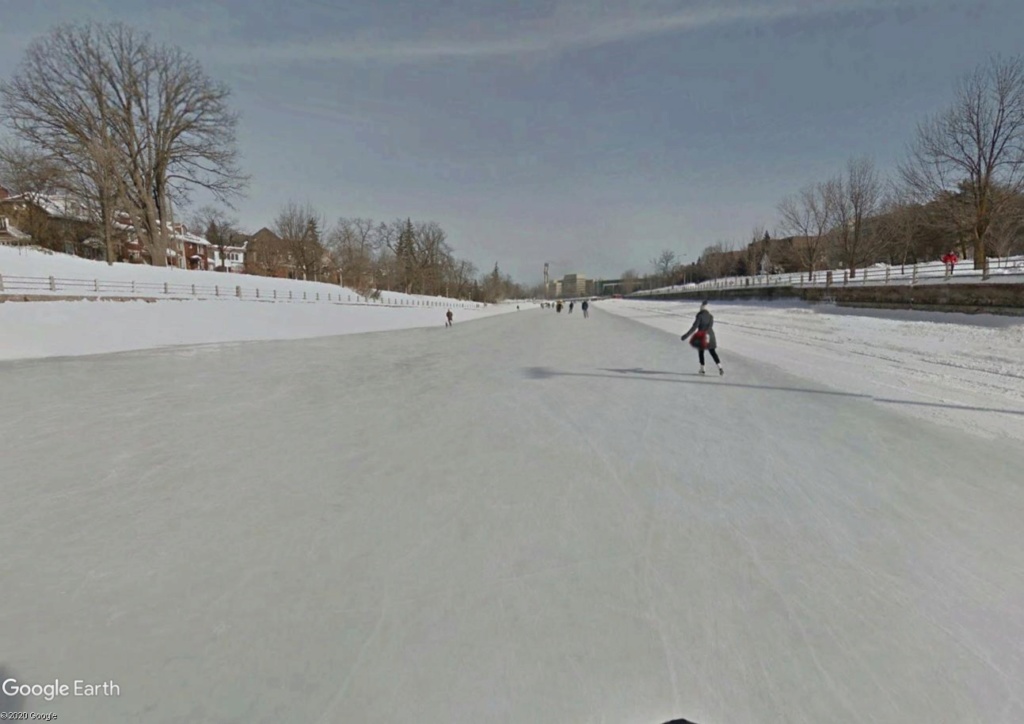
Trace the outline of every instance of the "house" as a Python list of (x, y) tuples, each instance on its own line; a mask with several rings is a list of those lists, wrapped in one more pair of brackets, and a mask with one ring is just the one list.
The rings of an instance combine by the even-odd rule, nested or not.
[(23, 193), (0, 198), (0, 214), (7, 217), (9, 223), (33, 238), (35, 243), (51, 250), (91, 258), (103, 258), (104, 250), (101, 244), (98, 249), (92, 244), (82, 243), (98, 236), (97, 225), (85, 204), (72, 196), (61, 194)]
[(0, 185), (0, 200), (6, 199), (11, 196), (11, 192), (6, 188), (2, 185)]
[[(184, 224), (174, 224), (172, 229), (171, 242), (176, 255), (179, 267), (192, 270), (207, 270), (212, 268), (210, 257), (211, 243), (204, 237), (190, 233)], [(168, 263), (170, 263), (170, 254)]]
[(221, 247), (215, 244), (211, 246), (211, 258), (212, 268), (217, 271), (224, 271), (234, 273), (244, 273), (246, 268), (246, 260), (245, 256), (248, 243), (246, 240), (240, 245), (232, 244)]
[(4, 216), (0, 216), (0, 244), (5, 245), (22, 245), (32, 243), (32, 236), (21, 231), (9, 221), (8, 217)]
[(269, 229), (264, 227), (246, 239), (245, 243), (246, 251), (244, 260), (246, 273), (267, 276), (283, 278), (297, 278), (297, 266), (294, 262), (289, 246), (285, 240)]

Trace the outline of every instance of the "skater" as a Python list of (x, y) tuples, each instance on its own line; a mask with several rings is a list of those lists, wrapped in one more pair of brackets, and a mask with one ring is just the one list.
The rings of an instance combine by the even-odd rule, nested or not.
[(574, 306), (574, 301), (570, 301), (568, 309), (568, 312), (571, 314), (573, 310)]
[(584, 300), (581, 305), (582, 310), (584, 318), (588, 318), (589, 314), (588, 315), (589, 303), (587, 300)]
[(700, 367), (699, 374), (705, 375), (705, 349), (709, 352), (718, 368), (720, 375), (724, 375), (724, 370), (716, 350), (716, 341), (713, 329), (713, 316), (707, 309), (708, 301), (703, 301), (694, 322), (690, 329), (680, 337), (683, 342), (692, 335), (691, 345), (698, 349)]
[(446, 327), (450, 327), (453, 326), (453, 313), (450, 308), (446, 313)]
[(946, 268), (946, 277), (952, 276), (954, 272), (956, 263), (960, 260), (955, 250), (952, 250), (941, 258)]
[(561, 301), (556, 302), (556, 313), (560, 313), (562, 310), (563, 305)]

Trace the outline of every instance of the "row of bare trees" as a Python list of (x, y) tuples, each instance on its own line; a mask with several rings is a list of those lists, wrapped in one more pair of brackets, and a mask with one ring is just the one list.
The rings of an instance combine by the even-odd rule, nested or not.
[(791, 249), (802, 269), (810, 275), (822, 265), (843, 267), (854, 277), (858, 268), (875, 261), (906, 262), (908, 258), (930, 257), (954, 247), (971, 258), (976, 269), (984, 268), (988, 256), (1007, 256), (1024, 250), (1024, 57), (994, 58), (963, 78), (957, 86), (950, 106), (919, 124), (893, 179), (883, 179), (869, 158), (851, 158), (842, 174), (808, 186), (779, 204), (782, 231), (797, 237)]
[[(367, 218), (344, 217), (329, 226), (324, 215), (311, 205), (289, 202), (280, 209), (272, 225), (272, 230), (281, 240), (281, 245), (262, 257), (262, 262), (270, 267), (288, 262), (303, 279), (338, 282), (371, 297), (381, 290), (399, 291), (404, 293), (462, 298), (490, 302), (524, 295), (523, 290), (506, 275), (501, 274), (496, 264), (492, 272), (482, 275), (472, 263), (456, 256), (442, 227), (434, 221), (414, 221), (408, 218), (382, 222)], [(195, 222), (202, 228), (210, 228), (203, 218)], [(221, 227), (214, 227), (217, 234), (231, 222), (223, 221)], [(277, 260), (271, 255), (275, 252), (281, 256)]]
[(173, 207), (185, 205), (198, 188), (228, 204), (243, 191), (248, 179), (239, 171), (236, 137), (237, 116), (229, 106), (230, 89), (206, 75), (197, 60), (179, 48), (156, 43), (149, 35), (119, 23), (62, 25), (32, 41), (12, 77), (0, 83), (0, 120), (13, 137), (0, 151), (0, 171), (21, 190), (65, 191), (86, 204), (98, 223), (111, 263), (115, 257), (115, 228), (119, 213), (127, 214), (156, 265), (165, 265), (168, 240), (174, 222)]
[(1024, 253), (1024, 58), (996, 58), (963, 77), (956, 87), (951, 105), (919, 125), (892, 179), (883, 176), (869, 157), (851, 157), (840, 172), (828, 179), (807, 186), (778, 204), (779, 223), (772, 234), (763, 226), (755, 228), (745, 246), (722, 241), (704, 248), (698, 261), (688, 265), (677, 264), (674, 252), (666, 251), (651, 261), (654, 275), (633, 285), (639, 288), (650, 279), (667, 284), (736, 275), (801, 271), (812, 277), (821, 268), (844, 268), (855, 278), (859, 269), (876, 262), (896, 264), (934, 259), (952, 248), (973, 259), (974, 268), (984, 268), (986, 258)]

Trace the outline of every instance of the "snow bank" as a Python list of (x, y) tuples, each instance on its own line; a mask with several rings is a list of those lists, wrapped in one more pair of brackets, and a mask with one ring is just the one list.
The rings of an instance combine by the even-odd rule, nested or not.
[[(197, 287), (200, 296), (214, 297), (214, 287), (219, 287), (221, 295), (233, 295), (236, 286), (241, 288), (244, 296), (251, 298), (259, 289), (261, 298), (270, 298), (275, 290), (279, 297), (287, 297), (289, 291), (299, 298), (305, 292), (311, 299), (316, 295), (357, 299), (359, 292), (334, 284), (221, 272), (184, 270), (176, 267), (155, 267), (143, 264), (107, 263), (30, 247), (0, 246), (0, 277), (4, 278), (4, 288), (9, 293), (24, 293), (54, 295), (87, 294), (91, 296), (130, 296), (130, 282), (138, 284), (138, 295), (160, 296), (164, 283), (179, 291), (178, 296), (190, 296), (192, 284)], [(410, 295), (398, 292), (382, 291), (380, 303), (428, 302), (432, 301), (469, 307), (473, 302), (432, 296)], [(51, 291), (47, 282), (50, 277), (54, 277), (57, 288)], [(99, 288), (99, 294), (95, 294), (93, 281)]]
[[(225, 299), (208, 301), (162, 301), (151, 303), (141, 301), (9, 302), (0, 304), (0, 360), (96, 354), (171, 346), (261, 340), (306, 338), (434, 326), (443, 329), (446, 307), (427, 308), (341, 305), (322, 303), (288, 303), (256, 302)], [(515, 306), (502, 304), (470, 309), (453, 309), (455, 324), (516, 310)]]
[[(717, 341), (728, 376), (730, 355), (739, 355), (758, 364), (774, 365), (790, 373), (846, 393), (867, 397), (883, 405), (895, 398), (914, 400), (914, 404), (900, 406), (905, 412), (985, 436), (1024, 440), (1024, 320), (997, 316), (855, 310), (802, 303), (762, 304), (711, 302)], [(688, 329), (699, 306), (693, 302), (668, 302), (609, 300), (600, 302), (599, 308), (678, 335)]]

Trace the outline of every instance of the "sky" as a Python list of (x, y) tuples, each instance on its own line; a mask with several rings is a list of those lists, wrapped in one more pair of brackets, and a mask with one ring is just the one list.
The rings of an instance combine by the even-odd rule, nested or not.
[(232, 105), (240, 112), (239, 145), (251, 185), (233, 213), (249, 231), (269, 224), (287, 201), (313, 204), (329, 221), (342, 217), (437, 221), (457, 254), (488, 272), (495, 263), (521, 283), (538, 284), (547, 261), (553, 278), (572, 273), (611, 279), (626, 270), (650, 271), (652, 259), (667, 248), (689, 262), (714, 242), (746, 244), (755, 225), (778, 228), (781, 199), (840, 171), (850, 156), (870, 156), (884, 173), (892, 172), (919, 122), (950, 104), (957, 79), (995, 54), (1019, 54), (1024, 4), (1018, 0), (916, 2), (912, 0), (425, 0), (180, 0), (174, 4), (152, 0), (0, 0), (0, 76), (14, 72), (28, 42), (57, 23), (87, 20), (128, 22), (193, 53), (211, 76), (233, 88)]

